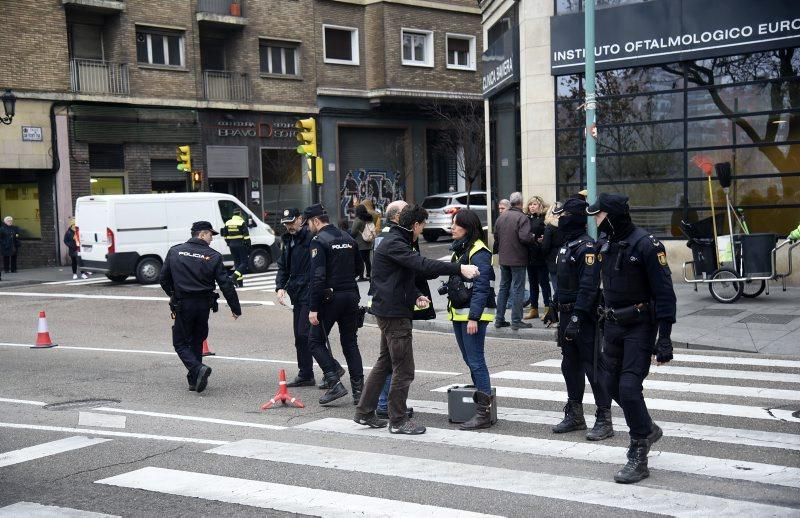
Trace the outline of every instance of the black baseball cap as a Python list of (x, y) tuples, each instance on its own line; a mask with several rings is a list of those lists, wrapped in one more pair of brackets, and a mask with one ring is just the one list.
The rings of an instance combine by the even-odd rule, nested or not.
[(303, 217), (307, 220), (316, 217), (327, 215), (327, 213), (323, 205), (318, 203), (310, 206), (306, 208), (303, 212)]
[(197, 221), (192, 224), (191, 231), (193, 233), (205, 230), (211, 231), (212, 235), (217, 235), (220, 233), (216, 232), (210, 222), (206, 221)]
[(598, 197), (597, 200), (586, 209), (586, 214), (593, 215), (603, 211), (611, 215), (624, 215), (629, 213), (628, 197), (620, 194), (601, 193)]
[(588, 206), (586, 201), (576, 196), (569, 198), (562, 204), (553, 209), (553, 214), (559, 214), (566, 212), (573, 214), (584, 214)]
[(299, 209), (295, 208), (288, 208), (283, 211), (280, 223), (290, 223), (294, 221), (298, 217), (301, 215)]

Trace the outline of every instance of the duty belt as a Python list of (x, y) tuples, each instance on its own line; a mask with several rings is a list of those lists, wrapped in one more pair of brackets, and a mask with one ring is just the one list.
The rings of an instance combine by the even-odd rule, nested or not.
[(638, 303), (631, 306), (625, 306), (620, 308), (616, 308), (608, 307), (598, 306), (597, 312), (600, 319), (612, 322), (618, 321), (615, 315), (615, 311), (621, 311), (632, 307), (636, 309), (640, 312), (644, 312), (649, 310), (650, 304), (649, 302), (641, 302), (643, 303)]
[(558, 304), (558, 310), (562, 312), (572, 312), (575, 306), (575, 303), (568, 303), (566, 304)]

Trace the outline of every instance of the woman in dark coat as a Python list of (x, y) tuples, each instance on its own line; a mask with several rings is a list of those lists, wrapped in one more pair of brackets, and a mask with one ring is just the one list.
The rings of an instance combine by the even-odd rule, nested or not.
[(12, 216), (6, 216), (2, 225), (0, 225), (0, 252), (3, 257), (3, 271), (6, 273), (15, 273), (17, 269), (17, 255), (20, 245), (20, 228), (14, 225)]
[(534, 236), (534, 241), (529, 248), (528, 274), (530, 289), (530, 303), (531, 307), (524, 319), (539, 318), (538, 303), (539, 294), (541, 289), (543, 303), (545, 307), (550, 306), (551, 294), (549, 276), (541, 246), (545, 229), (544, 218), (546, 207), (541, 197), (533, 196), (528, 201), (526, 209), (530, 225), (530, 231)]
[[(355, 218), (351, 230), (351, 234), (356, 241), (366, 270), (366, 277), (362, 273), (357, 280), (361, 281), (370, 279), (371, 274), (371, 264), (370, 255), (372, 250), (375, 237), (380, 230), (376, 228), (373, 217), (369, 212), (368, 208), (363, 204), (359, 204), (355, 210)], [(372, 240), (364, 240), (364, 230), (369, 230)]]
[[(70, 225), (64, 234), (63, 241), (68, 248), (68, 252), (71, 262), (72, 276), (73, 280), (78, 278), (77, 271), (80, 261), (79, 254), (78, 256), (79, 248), (76, 237), (76, 228), (74, 219), (70, 219)], [(88, 275), (82, 271), (81, 276), (83, 279), (88, 278)]]

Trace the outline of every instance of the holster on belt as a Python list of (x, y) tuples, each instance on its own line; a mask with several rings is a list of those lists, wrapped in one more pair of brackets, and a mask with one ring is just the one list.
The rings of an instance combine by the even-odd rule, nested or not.
[(641, 303), (621, 308), (607, 308), (605, 312), (605, 319), (616, 323), (623, 326), (628, 326), (651, 319), (650, 308), (650, 303)]
[(181, 308), (181, 301), (173, 296), (169, 300), (169, 306), (171, 314), (171, 317), (174, 321)]

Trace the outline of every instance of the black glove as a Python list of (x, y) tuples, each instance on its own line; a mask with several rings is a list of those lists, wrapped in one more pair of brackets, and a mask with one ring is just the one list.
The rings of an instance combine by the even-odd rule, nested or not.
[(564, 339), (567, 341), (572, 341), (576, 338), (578, 334), (580, 329), (580, 324), (581, 318), (576, 311), (571, 317), (567, 325), (564, 330)]
[(550, 327), (551, 325), (559, 322), (558, 312), (555, 306), (551, 305), (548, 309), (543, 319), (543, 323), (544, 323), (546, 327)]
[(655, 352), (657, 363), (665, 363), (671, 361), (673, 358), (673, 348), (670, 336), (671, 332), (672, 324), (663, 320), (659, 324), (659, 336), (656, 343)]

